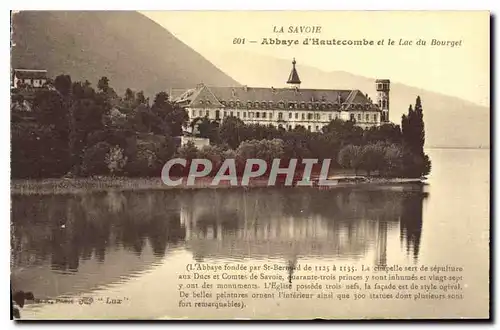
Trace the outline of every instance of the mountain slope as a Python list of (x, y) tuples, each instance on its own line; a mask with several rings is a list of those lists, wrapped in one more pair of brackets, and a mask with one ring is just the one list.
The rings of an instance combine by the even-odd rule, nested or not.
[[(398, 124), (401, 122), (401, 115), (407, 111), (410, 104), (414, 104), (417, 96), (421, 96), (424, 109), (424, 119), (426, 127), (426, 147), (464, 147), (468, 148), (489, 147), (490, 143), (490, 113), (489, 109), (461, 99), (428, 91), (398, 83), (391, 82), (391, 99), (390, 120)], [(240, 82), (249, 86), (276, 87), (284, 87), (291, 69), (291, 61), (253, 54), (235, 52), (212, 56), (208, 59)], [(301, 87), (308, 88), (358, 89), (367, 94), (375, 100), (375, 79), (355, 75), (342, 71), (328, 72), (299, 64), (301, 59), (297, 59), (297, 70), (302, 82)], [(376, 77), (380, 78), (391, 78), (389, 77)]]
[(73, 80), (88, 80), (95, 85), (100, 77), (107, 76), (115, 89), (121, 93), (128, 87), (137, 90), (143, 90), (148, 95), (178, 87), (192, 87), (201, 82), (212, 85), (240, 85), (155, 22), (137, 12), (59, 11), (23, 11), (12, 16), (13, 32), (12, 68), (32, 68), (47, 69), (52, 77), (62, 73), (70, 74)]

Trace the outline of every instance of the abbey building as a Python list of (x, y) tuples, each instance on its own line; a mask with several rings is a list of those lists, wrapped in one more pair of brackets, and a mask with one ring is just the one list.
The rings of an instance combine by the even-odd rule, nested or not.
[(389, 121), (389, 102), (390, 80), (376, 80), (376, 104), (367, 95), (357, 89), (351, 90), (305, 89), (300, 88), (301, 83), (294, 58), (292, 68), (285, 88), (238, 87), (213, 87), (200, 84), (195, 88), (183, 91), (178, 97), (172, 95), (173, 101), (187, 110), (191, 122), (196, 119), (206, 117), (211, 120), (222, 121), (230, 116), (236, 117), (248, 124), (272, 125), (290, 130), (300, 126), (314, 132), (319, 131), (331, 121), (335, 119), (352, 120), (357, 125), (363, 128), (378, 126)]

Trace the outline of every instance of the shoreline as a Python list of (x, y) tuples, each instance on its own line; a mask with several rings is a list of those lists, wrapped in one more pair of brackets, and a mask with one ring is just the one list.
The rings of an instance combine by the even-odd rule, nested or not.
[[(234, 189), (271, 188), (289, 188), (330, 189), (350, 187), (371, 186), (395, 186), (413, 184), (425, 184), (425, 179), (369, 177), (359, 175), (357, 176), (331, 176), (327, 180), (335, 180), (336, 184), (329, 186), (322, 186), (317, 184), (317, 180), (313, 178), (312, 181), (316, 183), (311, 186), (287, 186), (278, 183), (272, 186), (268, 186), (268, 178), (257, 178), (251, 179), (248, 186), (231, 186), (227, 180), (215, 186), (211, 186), (212, 178), (199, 178), (195, 181), (195, 185), (186, 185), (185, 179), (181, 185), (175, 186), (167, 186), (158, 178), (103, 177), (75, 178), (20, 179), (11, 179), (11, 195), (51, 195), (74, 194), (81, 194), (111, 191), (127, 191), (182, 190), (209, 189)], [(237, 181), (240, 182), (241, 178), (240, 176)]]

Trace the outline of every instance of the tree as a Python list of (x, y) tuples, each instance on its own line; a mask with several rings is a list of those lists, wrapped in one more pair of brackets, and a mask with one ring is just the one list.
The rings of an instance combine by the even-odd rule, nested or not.
[(363, 163), (363, 147), (352, 145), (347, 145), (339, 151), (338, 157), (338, 161), (341, 166), (348, 169), (354, 169), (356, 176)]
[(188, 161), (190, 161), (198, 156), (198, 150), (195, 145), (192, 141), (188, 141), (187, 143), (179, 148), (177, 152), (177, 157), (185, 159)]
[(183, 132), (182, 128), (186, 126), (189, 119), (187, 112), (183, 109), (171, 103), (169, 100), (168, 94), (165, 92), (159, 92), (155, 97), (151, 110), (155, 115), (162, 119), (166, 126), (164, 131), (173, 136), (180, 136)]
[(158, 93), (157, 93), (153, 102), (152, 109), (166, 109), (169, 104), (169, 97), (167, 93), (163, 91)]
[(133, 129), (138, 132), (159, 134), (164, 135), (170, 135), (169, 129), (164, 120), (155, 113), (150, 110), (145, 104), (138, 106), (130, 117), (131, 125)]
[(41, 91), (37, 91), (33, 100), (33, 109), (38, 123), (53, 127), (59, 138), (67, 141), (68, 135), (70, 130), (69, 123), (69, 112), (63, 98), (58, 92), (54, 91), (43, 90)]
[(204, 138), (208, 138), (212, 144), (220, 143), (219, 130), (219, 125), (217, 121), (212, 121), (205, 117), (201, 118), (193, 119), (193, 131), (197, 129), (198, 131), (198, 136)]
[(363, 148), (362, 155), (362, 161), (361, 165), (363, 169), (367, 171), (367, 174), (369, 177), (372, 171), (380, 171), (384, 169), (385, 165), (385, 147), (381, 144), (370, 144), (362, 147)]
[(109, 169), (106, 162), (106, 158), (111, 148), (111, 146), (106, 142), (100, 142), (85, 150), (82, 161), (81, 173), (85, 175), (104, 175), (109, 173)]
[[(73, 166), (76, 166), (75, 170), (78, 174), (78, 166), (80, 165), (82, 154), (85, 148), (88, 147), (87, 140), (90, 133), (97, 131), (102, 131), (104, 128), (104, 116), (109, 114), (105, 103), (93, 93), (89, 91), (83, 94), (94, 98), (84, 98), (73, 101), (70, 111), (70, 123), (69, 146)], [(88, 88), (93, 91), (90, 87), (85, 87)]]
[(227, 117), (223, 122), (220, 128), (219, 132), (221, 140), (229, 145), (233, 149), (237, 149), (240, 143), (246, 139), (246, 127), (244, 123), (241, 119), (234, 117)]
[(100, 78), (97, 85), (98, 91), (105, 93), (109, 90), (109, 79), (106, 77), (104, 76)]
[(425, 144), (425, 127), (423, 119), (423, 110), (420, 96), (417, 96), (414, 115), (415, 117), (414, 122), (415, 120), (414, 126), (415, 126), (414, 130), (415, 138), (414, 136), (415, 142), (415, 151), (419, 154), (425, 154), (423, 149)]
[(410, 104), (408, 114), (402, 116), (402, 129), (403, 141), (408, 148), (414, 153), (420, 155), (424, 154), (423, 150), (425, 142), (425, 131), (423, 119), (423, 111), (420, 96), (418, 96), (416, 100), (415, 108), (414, 110)]
[(115, 147), (111, 147), (105, 158), (105, 162), (111, 175), (114, 175), (122, 172), (127, 162), (127, 158), (124, 154), (124, 150), (118, 146), (113, 146)]
[(403, 155), (403, 167), (406, 176), (416, 177), (429, 174), (431, 167), (431, 162), (428, 156), (424, 153), (425, 135), (425, 128), (423, 120), (423, 111), (420, 97), (418, 96), (415, 104), (415, 108), (414, 110), (410, 104), (408, 114), (402, 116), (402, 134), (403, 144), (405, 149)]
[(393, 144), (385, 147), (384, 161), (385, 165), (383, 169), (384, 174), (390, 176), (397, 176), (402, 174), (403, 162), (403, 151), (400, 145)]
[(389, 124), (384, 124), (380, 126), (371, 127), (365, 130), (363, 136), (364, 143), (376, 143), (380, 141), (392, 144), (392, 143), (399, 144), (402, 142), (402, 135), (400, 126), (392, 123), (387, 123)]
[(212, 173), (216, 173), (218, 169), (221, 165), (224, 159), (223, 149), (218, 146), (210, 145), (207, 146), (203, 146), (198, 152), (197, 158), (210, 160), (212, 164)]
[(55, 78), (54, 83), (54, 88), (64, 97), (68, 97), (70, 94), (72, 90), (72, 81), (70, 76), (68, 75), (60, 75)]
[(324, 133), (328, 133), (332, 135), (335, 140), (339, 141), (342, 146), (348, 144), (353, 144), (358, 145), (362, 143), (363, 135), (364, 130), (360, 127), (355, 125), (355, 121), (344, 121), (340, 119), (334, 119), (326, 126), (322, 129)]
[(144, 92), (143, 91), (139, 91), (136, 95), (136, 101), (137, 105), (146, 104), (146, 99), (144, 95)]
[(266, 161), (269, 170), (274, 159), (281, 159), (284, 154), (284, 144), (283, 140), (279, 139), (275, 139), (269, 140), (266, 139), (262, 140), (257, 140), (243, 141), (239, 146), (236, 151), (237, 159), (243, 164), (246, 160), (254, 158)]
[(124, 99), (126, 101), (131, 103), (135, 102), (135, 95), (134, 91), (133, 91), (129, 88), (127, 88), (125, 92)]

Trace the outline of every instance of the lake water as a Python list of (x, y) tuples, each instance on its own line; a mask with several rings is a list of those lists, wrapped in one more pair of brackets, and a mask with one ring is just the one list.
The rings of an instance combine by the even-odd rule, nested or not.
[[(190, 316), (200, 318), (309, 318), (314, 316), (328, 318), (399, 317), (487, 317), (489, 300), (489, 150), (428, 149), (434, 167), (426, 185), (318, 190), (311, 188), (277, 188), (257, 189), (124, 192), (105, 192), (92, 194), (41, 196), (12, 196), (12, 285), (15, 290), (31, 291), (40, 302), (27, 305), (21, 311), (22, 318), (182, 318)], [(396, 301), (364, 300), (353, 302), (333, 300), (269, 299), (247, 299), (245, 309), (180, 308), (178, 284), (183, 283), (179, 277), (192, 262), (213, 265), (235, 264), (262, 265), (268, 263), (284, 265), (395, 265), (453, 265), (463, 267), (464, 300)], [(93, 304), (79, 304), (82, 297), (93, 298)], [(121, 304), (103, 303), (110, 298)], [(266, 280), (256, 281), (262, 288)]]

